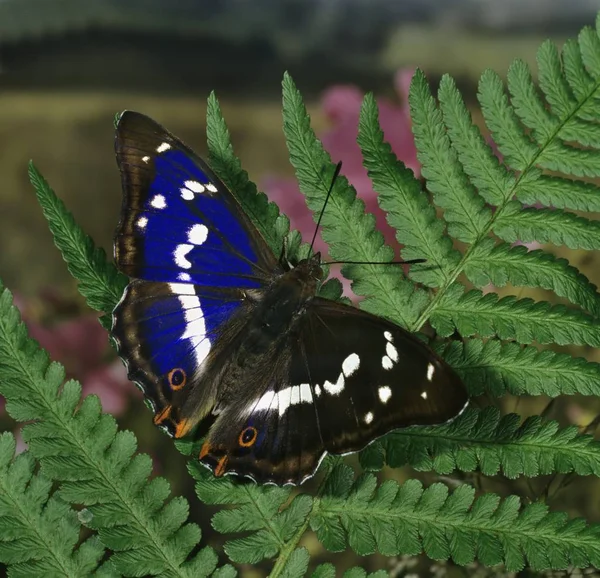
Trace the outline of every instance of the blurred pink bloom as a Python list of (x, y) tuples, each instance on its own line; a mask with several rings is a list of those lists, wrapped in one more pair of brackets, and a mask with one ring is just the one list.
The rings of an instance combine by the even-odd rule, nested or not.
[[(38, 341), (47, 352), (51, 360), (60, 362), (65, 367), (67, 378), (77, 379), (82, 383), (84, 395), (93, 393), (100, 397), (104, 411), (117, 415), (125, 410), (128, 402), (127, 395), (135, 390), (128, 381), (125, 368), (120, 360), (116, 359), (110, 347), (106, 330), (101, 327), (96, 314), (90, 314), (51, 323), (41, 322), (30, 304), (21, 298), (15, 296), (15, 303), (21, 312), (30, 336)], [(57, 309), (61, 306), (60, 299), (52, 295), (47, 295), (42, 298), (44, 312), (49, 308)]]
[[(343, 165), (341, 171), (355, 188), (359, 197), (366, 203), (366, 210), (376, 215), (377, 226), (384, 234), (387, 243), (395, 248), (399, 248), (394, 231), (386, 222), (384, 212), (379, 209), (376, 194), (362, 164), (362, 156), (357, 141), (359, 117), (363, 94), (356, 86), (334, 86), (323, 93), (321, 101), (323, 111), (331, 123), (331, 128), (320, 136), (324, 146), (331, 156), (334, 162), (342, 161)], [(417, 160), (407, 102), (409, 85), (414, 71), (406, 69), (396, 73), (395, 84), (400, 101), (400, 105), (384, 98), (378, 99), (380, 123), (386, 139), (399, 159), (412, 169), (416, 176), (420, 176), (420, 167)], [(292, 228), (298, 229), (303, 235), (304, 240), (310, 240), (314, 232), (315, 224), (294, 179), (271, 177), (264, 180), (264, 187), (270, 197), (290, 219)], [(327, 247), (319, 235), (315, 244), (315, 249), (327, 254)]]

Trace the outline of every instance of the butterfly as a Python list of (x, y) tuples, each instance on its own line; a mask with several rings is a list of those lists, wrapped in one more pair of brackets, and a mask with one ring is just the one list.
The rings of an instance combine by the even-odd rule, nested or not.
[(118, 268), (132, 279), (113, 313), (112, 335), (131, 379), (141, 388), (154, 411), (154, 423), (177, 439), (203, 430), (208, 433), (197, 457), (218, 476), (235, 473), (261, 483), (298, 484), (313, 476), (325, 454), (345, 454), (357, 451), (392, 430), (413, 425), (430, 425), (448, 422), (464, 410), (469, 396), (455, 371), (424, 342), (393, 323), (352, 306), (319, 297), (317, 291), (324, 277), (318, 252), (292, 266), (284, 257), (277, 258), (232, 193), (200, 157), (156, 122), (137, 112), (125, 111), (117, 121), (115, 149), (124, 193), (121, 217), (115, 237), (115, 258)]

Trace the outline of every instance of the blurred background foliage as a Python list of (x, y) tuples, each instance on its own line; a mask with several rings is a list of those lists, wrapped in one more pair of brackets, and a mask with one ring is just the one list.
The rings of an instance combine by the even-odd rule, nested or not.
[[(292, 225), (311, 235), (314, 225), (293, 180), (281, 129), (280, 83), (284, 70), (290, 71), (304, 95), (316, 130), (335, 161), (344, 160), (343, 170), (373, 211), (377, 205), (354, 141), (361, 98), (365, 91), (375, 91), (381, 108), (381, 123), (397, 155), (419, 175), (406, 104), (407, 86), (415, 66), (423, 69), (434, 86), (445, 71), (454, 75), (479, 124), (475, 98), (479, 76), (487, 66), (504, 75), (512, 59), (520, 57), (534, 67), (536, 48), (548, 36), (559, 44), (593, 22), (599, 0), (299, 0), (0, 0), (0, 278), (14, 293), (33, 336), (83, 384), (86, 392), (100, 394), (104, 408), (118, 416), (123, 426), (136, 432), (142, 450), (154, 455), (157, 472), (171, 480), (175, 493), (187, 494), (197, 511), (191, 514), (204, 527), (208, 541), (216, 545), (222, 539), (210, 532), (206, 510), (198, 504), (183, 462), (169, 440), (152, 426), (149, 412), (141, 410), (141, 400), (109, 346), (104, 331), (83, 304), (53, 242), (27, 178), (27, 162), (32, 158), (87, 233), (111, 255), (113, 233), (120, 213), (121, 185), (113, 154), (114, 114), (124, 109), (138, 110), (156, 119), (202, 155), (205, 151), (205, 102), (211, 89), (219, 96), (236, 151), (249, 174), (292, 218)], [(510, 483), (479, 478), (471, 481), (491, 491), (555, 498), (551, 505), (591, 520), (600, 520), (599, 502), (583, 502), (583, 496), (600, 496), (597, 480), (584, 478), (576, 482), (581, 491), (561, 490), (563, 479), (518, 480)], [(532, 398), (524, 401), (502, 400), (504, 409), (526, 415), (546, 411), (549, 417), (582, 426), (594, 421), (600, 406), (589, 399), (561, 399), (548, 407), (546, 399)], [(596, 255), (563, 250), (559, 252), (600, 285)], [(396, 576), (420, 572), (412, 560), (384, 561), (375, 556), (360, 562), (365, 567), (387, 565)], [(440, 564), (426, 567), (422, 575), (446, 576), (450, 569)], [(599, 361), (597, 351), (572, 347), (569, 351)], [(308, 536), (306, 546), (318, 557), (320, 546)], [(548, 299), (544, 292), (519, 291), (519, 295)], [(0, 428), (13, 429), (15, 424), (2, 413)], [(473, 568), (450, 575), (489, 574)], [(263, 575), (262, 569), (247, 569), (246, 575)], [(349, 553), (343, 565), (357, 563)], [(407, 471), (388, 473), (401, 479)]]

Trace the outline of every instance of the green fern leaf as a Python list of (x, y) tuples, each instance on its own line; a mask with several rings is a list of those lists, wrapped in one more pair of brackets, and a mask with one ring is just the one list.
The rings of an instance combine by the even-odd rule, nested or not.
[(427, 187), (433, 194), (437, 205), (444, 209), (444, 217), (448, 224), (448, 233), (454, 238), (469, 243), (476, 240), (480, 231), (484, 229), (491, 216), (490, 210), (468, 180), (456, 158), (456, 153), (450, 145), (450, 140), (445, 131), (441, 114), (435, 104), (424, 74), (418, 70), (413, 78), (409, 98), (417, 155), (422, 167), (421, 171), (427, 182)]
[(378, 200), (381, 207), (388, 214), (388, 223), (396, 229), (396, 239), (404, 246), (403, 255), (405, 259), (423, 258), (427, 260), (426, 265), (415, 265), (411, 267), (411, 277), (416, 281), (431, 287), (439, 287), (449, 280), (448, 268), (456, 267), (461, 255), (452, 248), (452, 242), (444, 233), (444, 223), (437, 218), (434, 208), (428, 202), (412, 172), (399, 162), (391, 150), (390, 145), (383, 140), (383, 132), (379, 126), (377, 107), (374, 97), (370, 94), (365, 97), (360, 116), (358, 142), (364, 155), (364, 164), (378, 194)]
[(305, 575), (307, 571), (310, 558), (309, 551), (305, 548), (298, 548), (291, 554), (285, 567), (279, 575), (283, 578), (297, 578)]
[(27, 451), (14, 458), (15, 440), (11, 433), (0, 434), (0, 561), (8, 565), (10, 577), (49, 576), (81, 576), (93, 573), (104, 553), (104, 548), (95, 535), (78, 545), (81, 527), (76, 514), (68, 505), (55, 496), (50, 496), (52, 481), (41, 475), (34, 475), (35, 461)]
[(475, 286), (482, 288), (491, 283), (499, 288), (509, 283), (516, 286), (540, 287), (552, 291), (557, 295), (564, 297), (596, 316), (600, 316), (600, 300), (595, 286), (565, 259), (558, 258), (551, 254), (540, 250), (529, 250), (523, 246), (512, 246), (502, 243), (496, 245), (492, 239), (485, 239), (472, 251), (464, 272)]
[[(322, 220), (323, 238), (329, 245), (331, 255), (335, 260), (346, 261), (376, 262), (393, 260), (393, 252), (384, 242), (381, 233), (375, 230), (375, 221), (373, 215), (364, 213), (364, 203), (356, 198), (356, 194), (345, 177), (341, 176), (336, 179), (335, 185)], [(316, 213), (321, 210), (331, 183), (334, 168), (329, 157), (316, 137), (310, 125), (310, 121), (301, 97), (290, 76), (286, 74), (283, 81), (283, 100), (284, 130), (291, 160), (302, 192), (306, 197), (308, 206)], [(373, 313), (384, 315), (405, 326), (415, 319), (424, 304), (424, 293), (415, 292), (415, 288), (408, 280), (397, 274), (396, 268), (391, 274), (382, 274), (380, 265), (345, 265), (342, 270), (345, 276), (353, 281), (352, 289), (358, 295), (366, 296), (360, 306)]]
[[(367, 574), (367, 573), (363, 568), (355, 567), (348, 570), (343, 574), (344, 578), (386, 578), (389, 574), (384, 570), (382, 570)], [(335, 566), (329, 562), (318, 566), (312, 574), (312, 578), (335, 578), (336, 576)]]
[(264, 193), (259, 193), (255, 184), (249, 180), (247, 172), (242, 169), (239, 159), (235, 156), (228, 129), (223, 118), (218, 100), (214, 92), (208, 97), (207, 108), (207, 136), (210, 165), (241, 203), (244, 209), (276, 255), (280, 254), (283, 244), (283, 240), (289, 231), (289, 219), (284, 215), (280, 213), (276, 204), (269, 201)]
[(576, 394), (599, 396), (600, 392), (600, 364), (547, 350), (541, 351), (529, 346), (522, 347), (515, 343), (502, 343), (496, 340), (482, 341), (475, 339), (468, 339), (464, 343), (454, 342), (439, 348), (444, 357), (456, 370), (468, 386), (471, 395), (476, 396), (488, 392), (495, 396), (501, 396), (508, 392), (514, 395), (546, 395), (551, 397)]
[(510, 296), (499, 299), (497, 294), (483, 294), (479, 291), (473, 290), (463, 294), (455, 290), (447, 292), (431, 316), (431, 322), (440, 335), (445, 336), (451, 335), (456, 328), (463, 336), (478, 335), (484, 337), (497, 336), (502, 339), (509, 339), (525, 344), (535, 341), (542, 344), (550, 343), (600, 346), (600, 321), (583, 313), (569, 309), (561, 305), (552, 306), (545, 302), (535, 302), (530, 299), (520, 299)]
[(450, 424), (437, 427), (415, 427), (395, 432), (385, 437), (381, 443), (383, 452), (375, 454), (372, 450), (361, 456), (361, 464), (368, 469), (380, 469), (384, 463), (392, 467), (401, 467), (407, 464), (419, 471), (434, 471), (440, 474), (448, 474), (457, 469), (468, 472), (478, 469), (485, 475), (492, 476), (502, 473), (510, 479), (523, 475), (531, 477), (555, 473), (576, 473), (580, 475), (600, 475), (600, 442), (596, 442), (591, 435), (580, 435), (575, 426), (560, 429), (557, 422), (544, 420), (538, 416), (530, 417), (522, 423), (518, 415), (512, 413), (501, 418), (498, 408), (488, 407), (481, 411), (471, 408)]
[(561, 59), (555, 44), (547, 39), (540, 47), (537, 53), (537, 59), (539, 74), (539, 81), (540, 87), (552, 109), (560, 118), (568, 117), (577, 104), (571, 93), (567, 82), (563, 75)]
[(564, 569), (570, 564), (578, 567), (600, 564), (600, 525), (588, 525), (580, 519), (569, 520), (564, 513), (549, 513), (547, 504), (537, 502), (522, 508), (516, 495), (502, 500), (491, 492), (474, 500), (474, 489), (467, 485), (460, 486), (451, 493), (445, 485), (436, 483), (425, 490), (418, 480), (409, 480), (402, 485), (390, 480), (378, 486), (374, 476), (365, 473), (348, 490), (324, 495), (310, 523), (327, 549), (340, 550), (340, 541), (329, 539), (332, 534), (341, 535), (351, 548), (362, 556), (377, 551), (387, 555), (407, 554), (414, 555), (424, 551), (431, 559), (442, 560), (451, 559), (462, 566), (477, 559), (486, 566), (504, 563), (508, 571), (518, 571), (528, 563), (533, 570), (541, 570), (549, 568)]
[(600, 249), (600, 223), (558, 209), (528, 208), (523, 209), (518, 202), (514, 202), (506, 206), (501, 216), (498, 217), (494, 225), (494, 233), (504, 240), (512, 243), (516, 241), (529, 242), (537, 241), (541, 243), (551, 242), (556, 245), (565, 245), (572, 249), (579, 249), (596, 250)]
[(200, 540), (200, 529), (194, 524), (184, 524), (188, 508), (186, 501), (176, 499), (164, 504), (169, 492), (168, 482), (160, 478), (148, 481), (152, 465), (150, 458), (144, 455), (132, 456), (136, 448), (135, 437), (129, 432), (118, 432), (114, 418), (102, 413), (98, 398), (90, 395), (81, 401), (81, 386), (75, 381), (64, 382), (64, 369), (57, 363), (49, 363), (46, 355), (27, 335), (17, 310), (12, 306), (10, 293), (4, 289), (0, 295), (0, 393), (7, 399), (7, 411), (16, 420), (35, 422), (23, 428), (23, 439), (28, 442), (31, 454), (41, 462), (43, 475), (61, 482), (58, 496), (66, 502), (82, 504), (88, 508), (83, 518), (87, 526), (97, 531), (102, 543), (114, 551), (110, 560), (116, 571), (129, 576), (155, 575), (167, 572), (174, 576), (206, 576), (216, 568), (217, 556), (209, 549), (201, 550), (187, 561), (188, 556)]
[(525, 178), (521, 180), (517, 193), (517, 197), (522, 203), (533, 205), (537, 203), (561, 209), (568, 208), (581, 211), (596, 212), (600, 211), (600, 199), (597, 186), (586, 182), (539, 174), (535, 174), (535, 178)]
[[(272, 486), (261, 486), (236, 481), (231, 479), (219, 480), (199, 464), (193, 462), (189, 467), (190, 472), (196, 480), (196, 493), (204, 503), (214, 505), (235, 505), (233, 509), (222, 510), (213, 516), (212, 525), (219, 532), (226, 534), (253, 531), (251, 535), (230, 540), (225, 544), (225, 551), (233, 561), (243, 563), (257, 563), (263, 559), (275, 557), (286, 544), (298, 528), (303, 524), (312, 508), (312, 499), (306, 494), (297, 495), (284, 509), (283, 507), (290, 499), (291, 489)], [(303, 555), (296, 553), (294, 560)]]
[[(515, 179), (514, 175), (501, 166), (498, 160), (484, 140), (479, 130), (473, 125), (469, 112), (462, 99), (454, 81), (450, 76), (444, 75), (441, 80), (439, 91), (440, 108), (451, 141), (466, 174), (485, 201), (493, 205), (499, 205), (505, 202), (510, 196), (515, 185)], [(491, 216), (489, 212), (485, 212), (485, 221), (481, 221), (475, 231), (477, 235), (487, 226)]]
[[(80, 228), (75, 222), (72, 215), (53, 191), (34, 165), (30, 162), (29, 169), (29, 177), (35, 189), (37, 197), (54, 237), (55, 243), (61, 252), (66, 262), (70, 272), (79, 282), (79, 290), (93, 309), (110, 314), (120, 298), (127, 283), (127, 278), (118, 272), (114, 266), (107, 262), (104, 250), (95, 247), (92, 241)], [(110, 322), (106, 320), (104, 324), (107, 328)]]

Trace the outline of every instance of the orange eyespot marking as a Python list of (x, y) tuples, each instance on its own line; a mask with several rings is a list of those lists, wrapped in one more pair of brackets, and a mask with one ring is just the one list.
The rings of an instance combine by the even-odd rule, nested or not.
[(255, 443), (258, 433), (256, 428), (252, 427), (246, 427), (240, 434), (238, 440), (240, 446), (245, 447), (251, 447)]
[(221, 477), (225, 472), (225, 466), (228, 460), (228, 455), (224, 455), (219, 461), (214, 471), (214, 475), (217, 477)]
[(186, 373), (183, 369), (179, 368), (174, 368), (169, 372), (168, 377), (168, 381), (170, 386), (173, 391), (177, 391), (181, 389), (185, 386), (187, 381), (187, 377)]
[(199, 458), (200, 460), (204, 458), (210, 451), (210, 446), (207, 440), (203, 444), (199, 454)]
[(153, 421), (155, 425), (159, 425), (169, 417), (171, 412), (172, 406), (168, 405), (165, 408), (154, 416)]
[(188, 419), (183, 419), (177, 424), (174, 435), (175, 438), (181, 438), (188, 434), (191, 430), (194, 424)]

